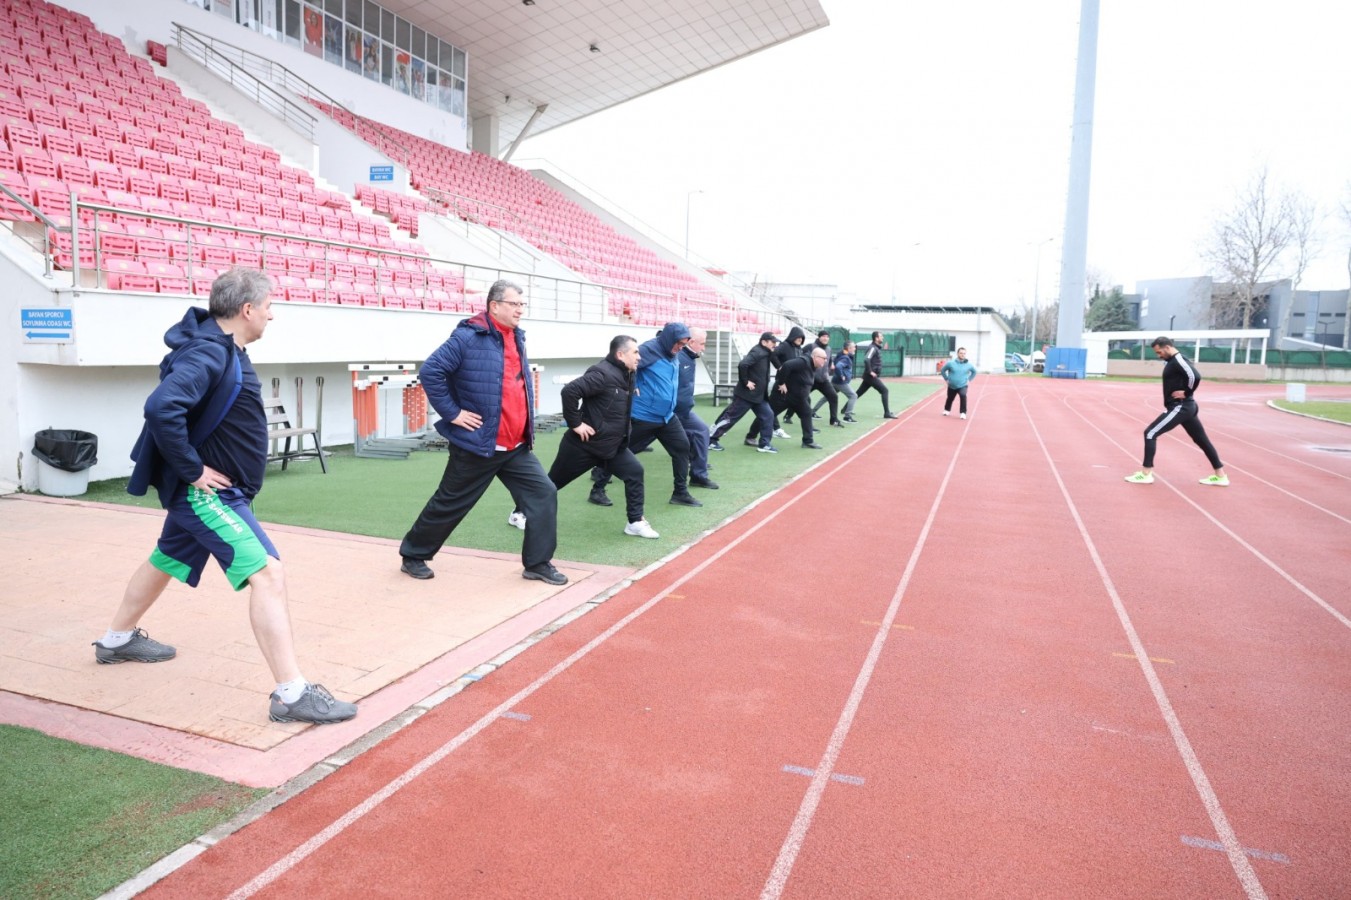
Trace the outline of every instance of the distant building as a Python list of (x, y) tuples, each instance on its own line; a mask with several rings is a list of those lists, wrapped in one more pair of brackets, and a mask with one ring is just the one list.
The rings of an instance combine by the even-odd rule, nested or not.
[[(1346, 347), (1348, 290), (1293, 290), (1289, 278), (1259, 284), (1249, 327), (1268, 329), (1275, 348), (1290, 349), (1309, 343)], [(1213, 302), (1236, 292), (1236, 286), (1205, 276), (1184, 278), (1137, 281), (1139, 330), (1164, 334), (1170, 331), (1243, 327), (1236, 314), (1216, 320), (1212, 314)]]

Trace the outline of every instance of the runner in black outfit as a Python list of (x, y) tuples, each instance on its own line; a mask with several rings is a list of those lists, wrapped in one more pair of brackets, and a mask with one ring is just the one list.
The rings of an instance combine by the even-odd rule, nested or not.
[(1218, 454), (1208, 438), (1198, 415), (1198, 407), (1192, 396), (1202, 380), (1200, 374), (1192, 363), (1183, 357), (1168, 337), (1158, 337), (1151, 343), (1157, 357), (1166, 361), (1162, 376), (1165, 411), (1144, 430), (1144, 459), (1140, 470), (1124, 479), (1128, 482), (1143, 484), (1153, 483), (1152, 469), (1157, 437), (1180, 425), (1205, 454), (1214, 471), (1213, 475), (1200, 479), (1200, 484), (1226, 487), (1229, 483)]

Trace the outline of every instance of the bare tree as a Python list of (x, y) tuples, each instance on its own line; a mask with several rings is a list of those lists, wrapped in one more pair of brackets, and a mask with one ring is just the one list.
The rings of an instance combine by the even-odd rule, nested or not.
[[(1233, 209), (1217, 222), (1210, 240), (1203, 253), (1221, 279), (1228, 283), (1228, 289), (1216, 293), (1211, 305), (1212, 323), (1236, 322), (1244, 329), (1251, 327), (1253, 316), (1266, 301), (1265, 283), (1287, 275), (1291, 268), (1308, 264), (1291, 261), (1292, 252), (1299, 242), (1301, 210), (1313, 207), (1295, 194), (1278, 190), (1270, 184), (1267, 170), (1263, 167), (1252, 179), (1240, 195)], [(1312, 252), (1313, 215), (1310, 211), (1307, 232), (1311, 237), (1305, 246)]]
[(1289, 199), (1289, 208), (1291, 216), (1292, 269), (1290, 274), (1291, 293), (1283, 311), (1281, 335), (1290, 336), (1290, 322), (1295, 299), (1294, 292), (1298, 289), (1308, 265), (1319, 255), (1322, 249), (1320, 233), (1320, 215), (1316, 204), (1308, 198), (1301, 195), (1292, 195)]

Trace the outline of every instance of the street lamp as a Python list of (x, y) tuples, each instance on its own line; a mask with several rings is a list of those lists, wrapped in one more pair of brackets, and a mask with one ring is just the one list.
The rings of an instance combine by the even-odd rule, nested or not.
[(1029, 357), (1028, 361), (1029, 369), (1033, 367), (1036, 339), (1036, 330), (1037, 314), (1039, 306), (1039, 278), (1042, 249), (1045, 245), (1055, 240), (1054, 236), (1039, 242), (1035, 242), (1037, 249), (1036, 264), (1034, 278), (1034, 297), (1032, 315), (1031, 331), (1029, 341)]
[(704, 191), (695, 189), (687, 192), (684, 253), (685, 258), (689, 259), (690, 210), (692, 197), (697, 194), (702, 194)]

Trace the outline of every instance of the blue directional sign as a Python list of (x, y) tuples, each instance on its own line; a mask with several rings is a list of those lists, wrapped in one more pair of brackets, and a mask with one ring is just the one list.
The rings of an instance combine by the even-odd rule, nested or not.
[(20, 329), (26, 343), (43, 342), (52, 342), (64, 343), (72, 341), (73, 329), (73, 310), (66, 308), (23, 308), (21, 312)]
[(392, 182), (394, 179), (394, 167), (391, 165), (371, 165), (370, 170), (369, 181), (374, 182)]

